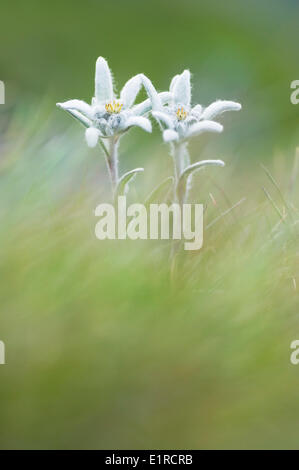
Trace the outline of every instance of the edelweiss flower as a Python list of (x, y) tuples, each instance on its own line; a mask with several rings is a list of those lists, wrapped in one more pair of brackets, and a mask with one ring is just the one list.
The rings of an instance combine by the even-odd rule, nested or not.
[[(103, 57), (99, 57), (96, 62), (95, 85), (95, 95), (90, 105), (83, 101), (75, 99), (67, 101), (63, 103), (57, 103), (57, 106), (67, 111), (78, 120), (87, 128), (85, 133), (87, 144), (91, 147), (95, 147), (99, 138), (107, 138), (121, 135), (126, 131), (133, 126), (137, 126), (148, 132), (152, 130), (151, 122), (142, 115), (151, 110), (151, 101), (148, 99), (142, 103), (133, 106), (137, 95), (142, 85), (142, 80), (141, 75), (137, 75), (132, 78), (124, 85), (119, 98), (116, 98), (114, 94), (112, 76), (107, 62)], [(163, 93), (160, 99), (164, 102), (169, 93)]]
[(213, 103), (204, 109), (199, 103), (191, 108), (191, 93), (190, 72), (186, 69), (182, 74), (176, 75), (172, 80), (170, 85), (171, 101), (169, 105), (165, 106), (153, 106), (153, 115), (163, 128), (163, 138), (165, 142), (172, 142), (185, 141), (204, 132), (222, 132), (223, 126), (212, 119), (226, 111), (236, 111), (241, 109), (241, 104), (230, 101), (224, 101), (220, 100)]

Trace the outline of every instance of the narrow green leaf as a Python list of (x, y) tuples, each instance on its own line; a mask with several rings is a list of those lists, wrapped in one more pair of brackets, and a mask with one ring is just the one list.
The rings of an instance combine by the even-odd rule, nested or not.
[(137, 174), (142, 172), (145, 170), (142, 168), (138, 168), (131, 170), (123, 175), (122, 176), (119, 180), (117, 186), (116, 192), (117, 196), (120, 196), (126, 194), (130, 182), (135, 178)]

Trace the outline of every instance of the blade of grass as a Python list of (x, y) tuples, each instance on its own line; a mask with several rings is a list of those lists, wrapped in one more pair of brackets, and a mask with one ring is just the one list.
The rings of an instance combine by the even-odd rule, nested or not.
[(264, 171), (268, 177), (269, 179), (275, 187), (279, 194), (281, 199), (291, 218), (292, 218), (292, 216), (291, 209), (282, 192), (278, 184), (268, 169), (262, 164), (260, 164), (261, 167)]
[(231, 207), (222, 213), (206, 226), (206, 229), (208, 229), (211, 227), (222, 218), (228, 214), (237, 207), (243, 203), (246, 199), (246, 197), (243, 197), (243, 198)]
[(281, 220), (282, 221), (286, 224), (285, 218), (284, 217), (279, 208), (267, 190), (264, 187), (262, 188), (267, 198), (270, 202), (272, 206), (278, 215)]
[(290, 180), (289, 187), (289, 194), (292, 195), (294, 190), (296, 180), (298, 175), (299, 169), (299, 147), (297, 147), (294, 159), (294, 162)]
[[(230, 207), (232, 206), (232, 202), (229, 198), (224, 190), (215, 180), (211, 175), (208, 175), (208, 178), (211, 182), (221, 194), (228, 207)], [(237, 219), (233, 211), (232, 214), (232, 215), (235, 220), (236, 222), (237, 220)]]
[[(155, 188), (153, 190), (146, 199), (145, 204), (148, 205), (154, 202), (161, 192), (166, 188), (172, 184), (173, 184), (174, 178), (171, 176), (165, 179)], [(168, 189), (166, 194), (167, 195), (168, 193)]]

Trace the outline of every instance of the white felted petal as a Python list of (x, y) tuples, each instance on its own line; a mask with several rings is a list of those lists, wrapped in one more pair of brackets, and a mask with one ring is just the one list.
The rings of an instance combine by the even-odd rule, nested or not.
[(193, 137), (201, 134), (205, 132), (212, 132), (219, 133), (223, 131), (223, 126), (216, 122), (207, 120), (192, 125), (189, 129), (188, 134), (187, 132), (187, 137)]
[(152, 127), (151, 122), (147, 118), (140, 116), (130, 116), (126, 122), (126, 127), (128, 128), (133, 126), (137, 126), (141, 128), (147, 132), (152, 132)]
[(168, 129), (163, 132), (163, 140), (166, 142), (170, 142), (177, 141), (179, 138), (179, 136), (177, 132), (171, 129)]
[(176, 82), (180, 75), (178, 74), (176, 75), (175, 75), (171, 81), (170, 86), (169, 92), (170, 91), (172, 93)]
[(186, 125), (190, 126), (194, 123), (198, 122), (199, 118), (193, 114), (189, 114), (185, 120), (184, 119), (184, 124), (188, 124)]
[(99, 103), (107, 101), (111, 101), (113, 98), (113, 86), (112, 75), (107, 62), (103, 57), (99, 57), (96, 62), (95, 85), (95, 97), (97, 102)]
[(151, 106), (151, 101), (149, 98), (136, 105), (132, 108), (132, 113), (133, 111), (134, 115), (139, 116), (147, 113), (151, 110), (152, 104)]
[(150, 80), (143, 74), (139, 75), (141, 76), (142, 83), (144, 87), (151, 102), (152, 109), (154, 110), (158, 110), (162, 109), (162, 104), (161, 99), (158, 93)]
[(122, 90), (120, 94), (120, 99), (123, 104), (124, 108), (128, 108), (132, 106), (135, 100), (138, 93), (139, 93), (142, 84), (141, 75), (137, 75), (133, 77), (128, 81), (127, 81)]
[(87, 128), (91, 126), (92, 125), (92, 121), (88, 118), (78, 111), (74, 109), (65, 109), (66, 112), (76, 119)]
[[(151, 101), (149, 98), (144, 101), (143, 102), (136, 105), (132, 108), (134, 115), (142, 115), (150, 111), (152, 107)], [(169, 103), (171, 100), (171, 94), (168, 92), (162, 92), (158, 94), (161, 101), (162, 105), (165, 104)]]
[(173, 127), (173, 121), (170, 116), (170, 115), (161, 111), (153, 111), (152, 114), (154, 118), (158, 121), (161, 121), (167, 128), (172, 129)]
[(216, 117), (218, 115), (223, 113), (227, 111), (238, 111), (243, 107), (239, 103), (231, 101), (218, 100), (207, 107), (203, 112), (201, 116), (202, 119), (212, 119)]
[(81, 100), (75, 99), (61, 103), (57, 103), (57, 106), (63, 109), (68, 110), (74, 110), (78, 111), (86, 116), (91, 119), (92, 119), (92, 109), (90, 105), (85, 102)]
[(175, 103), (179, 104), (183, 104), (187, 106), (189, 106), (191, 101), (191, 91), (190, 74), (189, 70), (185, 70), (176, 80), (173, 87), (173, 95)]
[(88, 146), (92, 148), (96, 146), (97, 145), (100, 134), (100, 131), (97, 129), (93, 127), (89, 127), (91, 128), (86, 129), (85, 134), (86, 141)]
[(202, 106), (199, 104), (195, 105), (192, 109), (192, 114), (196, 116), (198, 119), (201, 116), (202, 112)]

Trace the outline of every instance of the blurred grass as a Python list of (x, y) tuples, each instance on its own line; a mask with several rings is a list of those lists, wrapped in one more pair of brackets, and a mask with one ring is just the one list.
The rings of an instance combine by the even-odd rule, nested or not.
[[(228, 165), (225, 169), (202, 172), (195, 177), (192, 198), (207, 204), (206, 226), (242, 198), (247, 197), (235, 210), (222, 217), (205, 232), (204, 248), (198, 252), (185, 254), (175, 286), (169, 282), (169, 242), (97, 241), (94, 235), (95, 218), (93, 212), (96, 204), (109, 198), (104, 160), (99, 152), (86, 150), (81, 128), (74, 123), (62, 133), (58, 131), (55, 117), (45, 108), (38, 112), (35, 120), (26, 117), (21, 134), (16, 133), (18, 116), (12, 120), (3, 143), (0, 178), (1, 222), (1, 339), (6, 342), (7, 365), (0, 368), (0, 392), (1, 448), (297, 448), (296, 429), (299, 409), (297, 397), (298, 377), (297, 369), (289, 363), (290, 344), (298, 332), (298, 291), (293, 283), (298, 279), (298, 228), (289, 216), (277, 226), (278, 216), (261, 188), (265, 186), (283, 213), (283, 203), (277, 191), (261, 167)], [(166, 171), (171, 172), (171, 161), (164, 146), (160, 145), (152, 159), (139, 157), (147, 172), (137, 179), (137, 194), (131, 193), (132, 200), (142, 200), (160, 174), (159, 165), (162, 160)], [(291, 165), (282, 156), (270, 168), (292, 206), (293, 219), (298, 220), (298, 184), (290, 191)]]
[[(0, 55), (1, 79), (5, 81), (7, 100), (0, 110), (0, 259), (1, 287), (0, 339), (6, 343), (7, 366), (0, 366), (0, 448), (298, 448), (298, 370), (289, 362), (291, 341), (298, 338), (298, 179), (291, 184), (295, 149), (298, 144), (298, 110), (289, 102), (289, 86), (298, 71), (296, 61), (298, 3), (290, 0), (238, 2), (195, 1), (105, 2), (99, 0), (52, 2), (48, 5), (32, 0), (25, 3), (18, 0), (1, 5), (4, 20), (0, 34), (6, 45)], [(88, 100), (92, 97), (94, 61), (100, 53), (108, 58), (120, 87), (133, 73), (146, 72), (158, 87), (167, 89), (171, 76), (188, 66), (193, 71), (194, 99), (206, 104), (218, 97), (242, 101), (244, 111), (224, 118), (226, 132), (217, 138), (206, 137), (191, 145), (192, 158), (223, 158), (228, 166), (196, 174), (191, 199), (207, 205), (203, 250), (184, 254), (175, 286), (169, 282), (169, 244), (165, 242), (99, 242), (94, 235), (96, 205), (110, 198), (105, 164), (99, 152), (86, 149), (81, 128), (53, 106), (55, 102), (74, 97)], [(124, 140), (121, 152), (121, 171), (144, 165), (145, 173), (137, 178), (129, 199), (141, 202), (173, 168), (156, 127), (152, 137), (134, 129)], [(261, 166), (262, 162), (271, 172), (290, 207), (289, 213), (278, 191)], [(285, 217), (283, 223), (263, 187)], [(234, 210), (226, 213), (237, 201), (242, 201)]]

